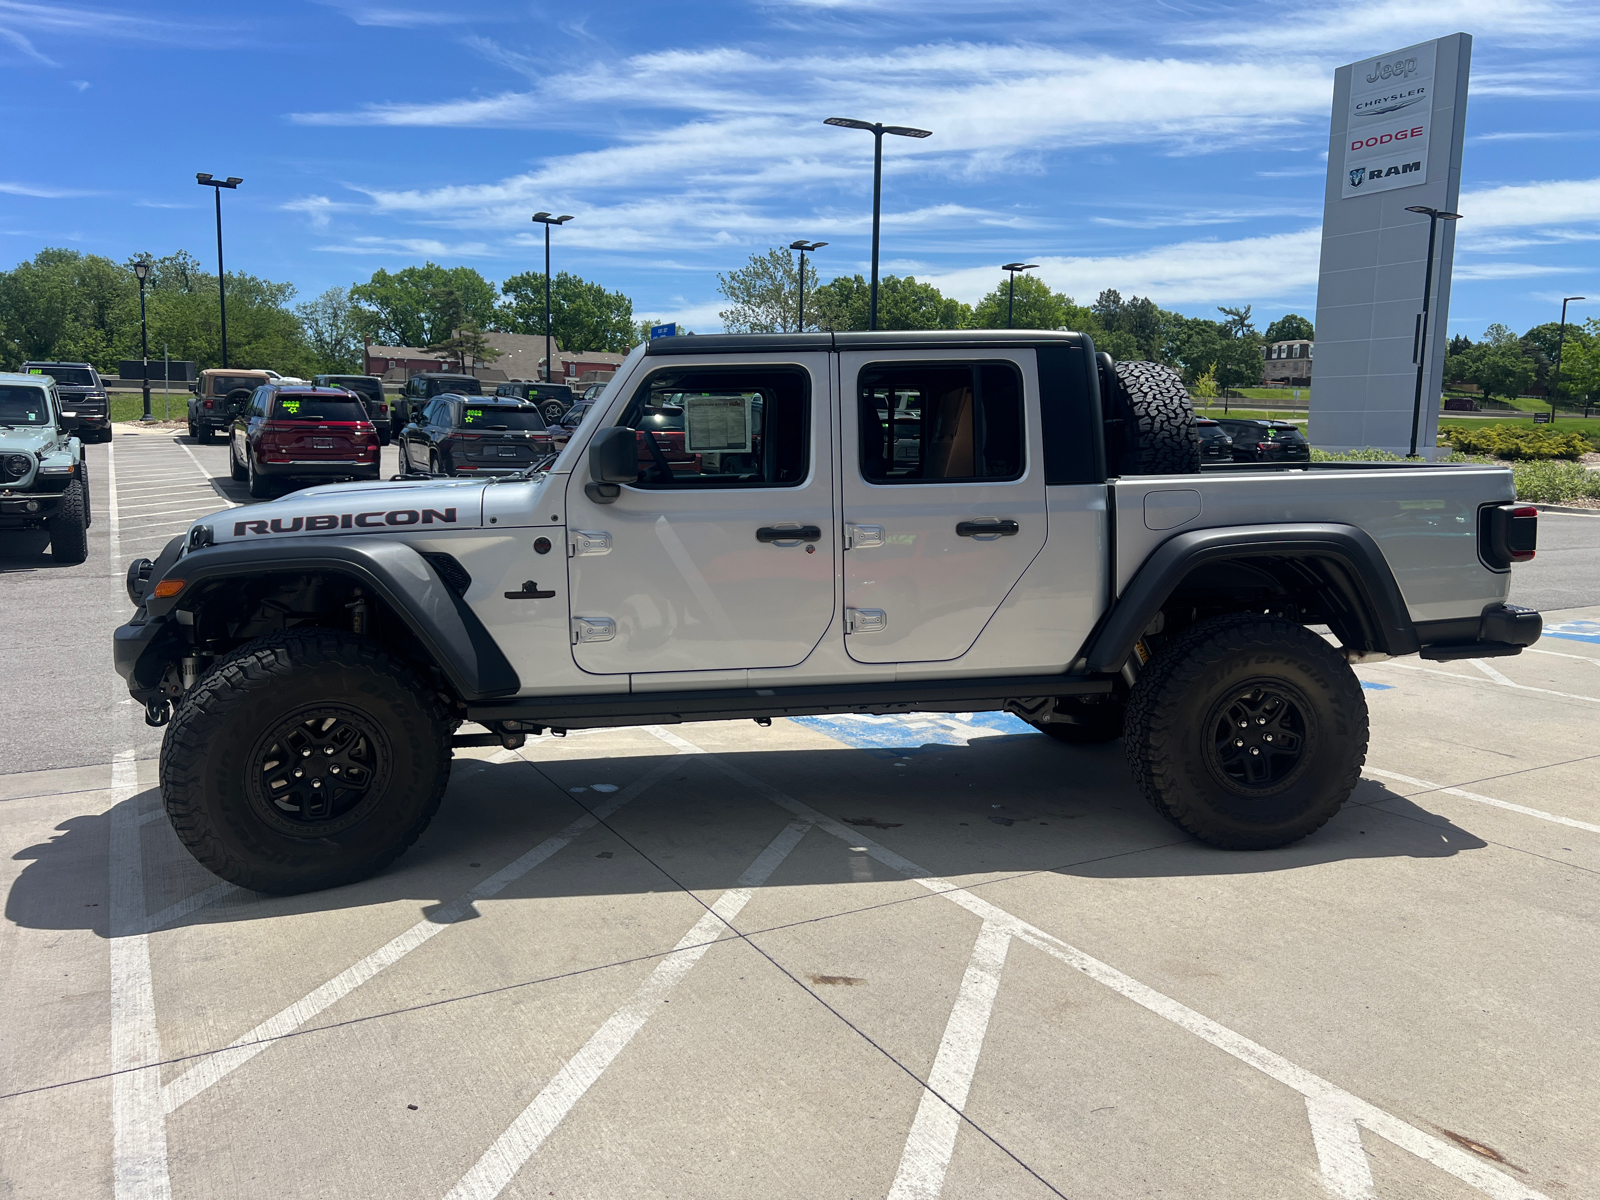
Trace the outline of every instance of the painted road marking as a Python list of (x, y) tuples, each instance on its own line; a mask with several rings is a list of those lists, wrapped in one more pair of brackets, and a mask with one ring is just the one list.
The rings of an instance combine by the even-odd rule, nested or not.
[(789, 823), (742, 874), (735, 887), (723, 893), (657, 965), (636, 992), (597, 1030), (577, 1053), (573, 1055), (449, 1193), (445, 1200), (491, 1200), (499, 1195), (589, 1089), (620, 1054), (725, 930), (735, 932), (732, 923), (756, 889), (764, 883), (810, 829), (810, 821), (799, 820)]
[(886, 749), (916, 747), (932, 744), (962, 746), (977, 738), (1010, 735), (1040, 735), (1037, 729), (1011, 714), (998, 712), (954, 713), (930, 712), (878, 715), (816, 716), (787, 718), (795, 723), (815, 730), (853, 747)]
[(139, 793), (134, 749), (119, 750), (113, 759), (110, 822), (110, 1056), (113, 1139), (113, 1194), (116, 1200), (171, 1200), (166, 1133), (158, 1064), (162, 1057), (156, 1018), (147, 929), (140, 828), (132, 799)]
[[(726, 762), (665, 728), (655, 727), (654, 735), (685, 751), (700, 753), (705, 761), (724, 774), (849, 845), (858, 846), (880, 862), (936, 894), (1039, 949), (1099, 983), (1321, 1105), (1338, 1109), (1343, 1122), (1357, 1124), (1497, 1200), (1550, 1200), (1543, 1194), (1498, 1170), (1476, 1156), (1415, 1127), (1228, 1028), (970, 892), (935, 876), (910, 860)], [(1325, 1138), (1331, 1157), (1324, 1160), (1322, 1144), (1317, 1146), (1324, 1185), (1333, 1195), (1348, 1195), (1352, 1181), (1348, 1154), (1332, 1153), (1349, 1142), (1347, 1136)]]
[(1531, 816), (1554, 823), (1594, 833), (1600, 833), (1600, 825), (1581, 821), (1457, 788), (1441, 785), (1409, 776), (1366, 766), (1363, 773), (1415, 786), (1431, 792), (1439, 792)]
[(619, 793), (530, 850), (451, 903), (444, 906), (219, 1051), (209, 1055), (161, 1089), (164, 1111), (171, 1113), (291, 1033), (438, 934), (473, 914), (473, 905), (491, 897), (546, 860), (670, 773), (678, 765), (669, 758)]
[(1432, 675), (1468, 681), (1477, 684), (1487, 681), (1500, 686), (1506, 686), (1519, 690), (1593, 703), (1600, 703), (1600, 697), (1580, 695), (1515, 683), (1498, 672), (1486, 667), (1482, 660), (1474, 659), (1468, 661), (1479, 668), (1485, 678), (1405, 663), (1394, 661), (1371, 665), (1422, 672)]

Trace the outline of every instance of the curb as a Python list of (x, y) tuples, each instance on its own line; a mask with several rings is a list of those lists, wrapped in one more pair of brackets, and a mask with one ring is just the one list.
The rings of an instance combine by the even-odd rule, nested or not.
[(1540, 511), (1569, 515), (1576, 515), (1594, 517), (1600, 517), (1600, 508), (1586, 508), (1548, 504), (1539, 502), (1528, 502)]

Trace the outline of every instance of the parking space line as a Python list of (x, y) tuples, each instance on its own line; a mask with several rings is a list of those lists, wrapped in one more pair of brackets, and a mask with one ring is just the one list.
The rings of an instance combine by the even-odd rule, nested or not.
[(110, 821), (110, 918), (109, 959), (111, 1106), (113, 1133), (113, 1194), (116, 1200), (171, 1200), (166, 1133), (160, 1083), (161, 1052), (148, 943), (140, 828), (132, 803), (139, 790), (134, 749), (121, 750), (113, 758)]
[[(216, 488), (215, 479), (200, 461), (189, 445), (178, 438), (174, 438), (173, 442), (181, 448), (204, 477)], [(218, 497), (226, 507), (231, 508), (240, 506), (235, 502), (229, 499), (218, 490)]]
[(975, 1073), (996, 996), (1011, 935), (1001, 927), (985, 922), (981, 927), (901, 1157), (887, 1200), (935, 1200), (940, 1195), (957, 1137), (969, 1089)]
[(1530, 653), (1587, 661), (1600, 665), (1600, 658), (1593, 655), (1579, 655), (1534, 648), (1525, 646), (1524, 653)]
[(674, 759), (667, 759), (633, 783), (489, 877), (462, 896), (439, 909), (219, 1051), (209, 1055), (161, 1089), (162, 1107), (170, 1114), (347, 995), (437, 935), (472, 914), (474, 903), (494, 896), (679, 767)]
[(789, 823), (740, 876), (735, 887), (723, 892), (636, 990), (564, 1065), (449, 1193), (445, 1200), (492, 1200), (500, 1194), (604, 1071), (611, 1065), (670, 994), (725, 931), (735, 932), (731, 922), (810, 829), (810, 821), (799, 820)]
[(1600, 825), (1561, 816), (1526, 806), (1486, 796), (1455, 787), (1445, 786), (1397, 773), (1364, 766), (1363, 773), (1415, 786), (1430, 792), (1437, 792), (1471, 800), (1554, 823), (1594, 833), (1600, 833)]
[(1356, 1115), (1345, 1106), (1326, 1097), (1308, 1097), (1304, 1100), (1325, 1189), (1339, 1200), (1377, 1200), (1375, 1187), (1366, 1153), (1361, 1143), (1360, 1128)]
[(1489, 675), (1490, 670), (1480, 659), (1467, 660), (1478, 666), (1485, 674), (1485, 678), (1410, 664), (1394, 661), (1370, 664), (1374, 666), (1410, 670), (1477, 683), (1486, 682), (1519, 690), (1594, 703), (1600, 703), (1600, 697), (1573, 694), (1516, 683), (1496, 671)]
[[(1063, 963), (1304, 1096), (1339, 1107), (1355, 1123), (1496, 1200), (1551, 1200), (1468, 1152), (1419, 1129), (1249, 1039), (961, 887), (937, 877), (905, 857), (833, 819), (664, 728), (653, 727), (654, 735), (683, 750), (700, 753), (708, 764), (795, 815), (868, 854), (891, 869)], [(1319, 1148), (1319, 1163), (1325, 1185), (1334, 1194), (1349, 1181), (1348, 1161), (1322, 1161)]]
[(107, 480), (109, 501), (109, 559), (113, 570), (121, 568), (120, 519), (115, 447), (113, 442), (107, 444)]
[(145, 925), (146, 932), (155, 932), (228, 895), (242, 890), (235, 885), (227, 883), (219, 883), (183, 899), (146, 918)]

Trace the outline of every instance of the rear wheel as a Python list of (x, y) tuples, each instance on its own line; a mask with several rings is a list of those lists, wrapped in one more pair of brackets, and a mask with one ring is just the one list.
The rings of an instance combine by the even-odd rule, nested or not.
[(191, 415), (187, 423), (189, 436), (193, 439), (198, 439), (198, 434), (197, 427), (195, 421)]
[(1178, 635), (1139, 677), (1130, 697), (1125, 725), (1126, 750), (1135, 779), (1151, 804), (1172, 822), (1203, 841), (1229, 849), (1263, 849), (1287, 845), (1315, 831), (1334, 815), (1353, 790), (1364, 760), (1368, 737), (1367, 708), (1356, 676), (1329, 643), (1295, 622), (1246, 614), (1209, 619)]
[(237, 649), (181, 698), (161, 750), (162, 795), (173, 828), (199, 863), (231, 883), (264, 893), (298, 893), (354, 882), (382, 870), (415, 841), (438, 808), (450, 770), (449, 723), (436, 692), (411, 666), (364, 639), (332, 631), (310, 630), (272, 634)]
[(50, 538), (52, 558), (61, 565), (76, 565), (85, 561), (88, 553), (87, 533), (88, 521), (86, 490), (82, 482), (73, 479), (63, 492), (55, 515), (46, 522)]
[(214, 436), (214, 431), (212, 427), (202, 419), (198, 425), (197, 441), (203, 444), (212, 444)]

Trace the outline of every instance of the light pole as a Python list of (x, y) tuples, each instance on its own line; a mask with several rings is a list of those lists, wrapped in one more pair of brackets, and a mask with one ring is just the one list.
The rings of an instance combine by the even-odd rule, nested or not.
[(149, 361), (145, 297), (146, 283), (152, 265), (147, 259), (133, 263), (132, 269), (138, 282), (139, 288), (141, 327), (141, 344), (143, 365), (142, 378), (143, 412), (142, 421), (152, 421), (150, 394), (150, 386), (148, 376)]
[(553, 365), (551, 317), (551, 256), (550, 229), (552, 225), (560, 226), (574, 218), (570, 215), (553, 216), (548, 212), (541, 211), (532, 216), (532, 221), (544, 225), (545, 259), (545, 323), (546, 345), (545, 367), (547, 383), (553, 381), (552, 370)]
[(1030, 264), (1015, 262), (1002, 265), (1001, 269), (1009, 271), (1007, 323), (1007, 329), (1013, 328), (1014, 290), (1016, 272), (1036, 268), (1038, 264)]
[(228, 362), (225, 293), (225, 276), (223, 264), (223, 253), (220, 190), (224, 188), (235, 190), (243, 180), (238, 177), (229, 177), (225, 180), (216, 180), (210, 173), (197, 173), (196, 177), (198, 185), (214, 187), (218, 257), (218, 278), (219, 286), (221, 367), (228, 368)]
[(799, 283), (798, 320), (797, 331), (804, 332), (804, 317), (805, 255), (808, 251), (813, 252), (829, 244), (825, 242), (817, 242), (809, 243), (802, 239), (790, 243), (789, 249), (799, 251)]
[(1583, 296), (1563, 297), (1562, 312), (1553, 380), (1550, 393), (1551, 405), (1551, 420), (1553, 425), (1556, 418), (1556, 396), (1560, 381), (1562, 352), (1564, 345), (1564, 338), (1567, 304), (1572, 301), (1580, 301), (1587, 298)]
[(1416, 353), (1417, 372), (1415, 389), (1413, 418), (1408, 457), (1416, 457), (1422, 404), (1426, 358), (1426, 349), (1437, 222), (1441, 220), (1452, 221), (1461, 219), (1461, 214), (1443, 211), (1425, 206), (1407, 206), (1407, 211), (1429, 216), (1430, 226), (1421, 314), (1419, 320)]
[(920, 139), (930, 137), (931, 131), (899, 126), (890, 126), (847, 118), (829, 117), (823, 122), (831, 126), (864, 130), (874, 133), (875, 145), (869, 322), (869, 330), (877, 330), (879, 248), (880, 236), (882, 137), (886, 133)]

